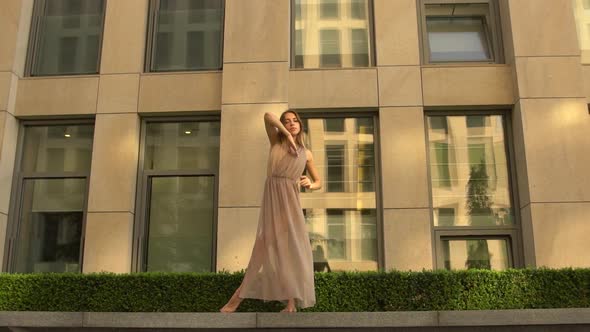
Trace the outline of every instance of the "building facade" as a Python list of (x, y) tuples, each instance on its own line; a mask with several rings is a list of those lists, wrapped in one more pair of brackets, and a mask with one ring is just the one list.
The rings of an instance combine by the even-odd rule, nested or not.
[(254, 241), (269, 149), (262, 115), (296, 109), (303, 118), (307, 141), (324, 186), (313, 193), (302, 189), (301, 198), (317, 271), (350, 271), (546, 267), (590, 267), (590, 120), (590, 0), (9, 0), (0, 2), (0, 255), (5, 272), (48, 272), (235, 271), (246, 267)]

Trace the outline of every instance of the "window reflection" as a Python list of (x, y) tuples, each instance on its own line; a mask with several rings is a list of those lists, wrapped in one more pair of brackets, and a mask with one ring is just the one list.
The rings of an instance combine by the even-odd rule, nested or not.
[[(435, 226), (497, 226), (514, 224), (514, 215), (511, 200), (503, 122), (502, 116), (498, 115), (476, 116), (434, 116), (428, 118), (430, 166)], [(441, 124), (445, 123), (444, 129)]]
[(293, 0), (294, 19), (293, 26), (294, 35), (293, 58), (293, 68), (342, 67), (366, 67), (370, 65), (370, 45), (369, 0)]
[(23, 200), (16, 251), (16, 272), (22, 273), (37, 272), (80, 272), (80, 249), (86, 189), (86, 179), (33, 179), (23, 181)]
[(217, 69), (221, 67), (221, 52), (223, 5), (223, 1), (219, 0), (161, 0), (156, 17), (156, 21), (153, 58), (151, 71), (171, 71)]
[(32, 75), (57, 75), (94, 73), (98, 72), (98, 62), (104, 5), (104, 1), (100, 0), (47, 0), (45, 6), (40, 23), (39, 34), (36, 46), (38, 50), (32, 70)]
[(213, 270), (212, 261), (213, 253), (214, 197), (215, 189), (213, 176), (176, 176), (172, 177), (154, 177), (151, 182), (150, 193), (150, 204), (148, 220), (149, 224), (149, 229), (147, 261), (147, 271), (204, 272), (209, 272)]
[(31, 126), (26, 128), (23, 147), (23, 160), (21, 168), (23, 172), (78, 172), (90, 170), (94, 129), (94, 125), (61, 125), (59, 126)]
[(579, 45), (581, 50), (581, 63), (590, 63), (590, 1), (586, 0), (572, 0), (577, 31)]
[(219, 130), (220, 126), (219, 122), (178, 122), (174, 123), (164, 122), (153, 122), (146, 125), (146, 135), (144, 165), (145, 170), (208, 169), (217, 169), (219, 160)]
[(302, 192), (301, 197), (314, 255), (314, 266), (316, 271), (365, 270), (377, 270), (377, 230), (374, 134), (373, 117), (331, 117), (304, 119), (304, 127), (307, 131), (306, 146), (313, 152), (315, 165), (323, 182), (323, 188), (319, 190)]
[(144, 171), (149, 171), (149, 176), (145, 179), (146, 201), (142, 203), (145, 209), (147, 234), (142, 242), (142, 269), (148, 271), (187, 272), (208, 272), (214, 270), (213, 261), (214, 239), (216, 179), (219, 160), (219, 145), (220, 125), (219, 121), (185, 121), (183, 122), (148, 122), (145, 127), (144, 162)]
[(459, 269), (481, 269), (504, 270), (512, 266), (509, 260), (508, 241), (505, 239), (464, 239), (451, 240), (443, 239), (442, 244), (443, 244), (444, 264), (446, 269), (458, 270)]

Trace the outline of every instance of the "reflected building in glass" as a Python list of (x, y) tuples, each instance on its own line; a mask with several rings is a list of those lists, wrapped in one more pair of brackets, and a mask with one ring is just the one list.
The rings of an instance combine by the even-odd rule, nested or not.
[[(442, 229), (478, 228), (479, 236), (495, 230), (511, 228), (517, 231), (515, 223), (512, 192), (510, 182), (508, 158), (508, 148), (506, 144), (504, 118), (500, 115), (434, 116), (427, 116), (434, 229)], [(501, 236), (497, 237), (477, 238), (472, 230), (469, 238), (454, 238), (442, 237), (442, 243), (445, 268), (458, 269), (474, 267), (482, 267), (496, 269), (507, 269), (512, 263), (509, 238)], [(476, 262), (485, 261), (484, 265)]]
[(333, 271), (360, 270), (374, 270), (378, 269), (377, 206), (377, 184), (375, 159), (375, 137), (374, 118), (371, 116), (357, 117), (306, 118), (303, 125), (306, 129), (307, 147), (313, 152), (315, 165), (324, 184), (320, 190), (302, 192), (301, 199), (305, 214), (317, 270), (329, 269)]
[(325, 1), (309, 0), (293, 0), (293, 44), (294, 50), (292, 68), (335, 68), (366, 67), (371, 65), (373, 56), (371, 48), (371, 0), (329, 0)]

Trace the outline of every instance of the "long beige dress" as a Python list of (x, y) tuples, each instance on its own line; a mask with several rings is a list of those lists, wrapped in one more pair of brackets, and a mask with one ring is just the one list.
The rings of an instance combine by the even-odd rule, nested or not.
[(305, 148), (299, 147), (298, 156), (289, 153), (287, 143), (275, 143), (270, 149), (267, 172), (255, 243), (242, 285), (239, 297), (261, 299), (266, 301), (275, 300), (286, 302), (291, 298), (296, 299), (296, 306), (301, 308), (310, 307), (315, 304), (315, 296), (312, 252), (300, 202), (298, 181), (305, 167), (307, 158)]

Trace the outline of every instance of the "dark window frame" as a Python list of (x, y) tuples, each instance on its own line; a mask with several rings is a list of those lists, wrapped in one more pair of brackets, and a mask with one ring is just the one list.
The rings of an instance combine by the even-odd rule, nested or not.
[(101, 21), (101, 27), (99, 37), (98, 53), (97, 56), (96, 72), (78, 73), (35, 75), (34, 72), (37, 66), (37, 59), (39, 52), (41, 32), (41, 22), (45, 14), (47, 7), (47, 0), (34, 0), (30, 29), (27, 52), (25, 63), (24, 76), (27, 77), (44, 77), (67, 76), (92, 75), (96, 75), (100, 73), (102, 50), (104, 35), (105, 20), (107, 4), (108, 0), (104, 0)]
[(221, 123), (221, 117), (216, 114), (206, 114), (195, 116), (146, 116), (141, 119), (141, 124), (137, 178), (132, 252), (132, 261), (131, 272), (143, 272), (147, 271), (147, 237), (149, 233), (149, 216), (151, 179), (161, 177), (181, 177), (214, 176), (214, 212), (213, 214), (211, 260), (212, 272), (217, 272), (217, 242), (218, 222), (219, 184), (219, 167), (215, 169), (164, 170), (145, 170), (144, 168), (147, 124), (152, 123), (209, 122), (214, 121)]
[(20, 217), (22, 210), (22, 206), (25, 181), (30, 180), (61, 179), (85, 179), (86, 183), (86, 189), (84, 201), (79, 260), (80, 272), (83, 272), (85, 235), (87, 222), (89, 188), (91, 167), (85, 172), (29, 172), (21, 171), (23, 160), (23, 154), (25, 134), (26, 127), (52, 126), (71, 125), (95, 125), (94, 119), (85, 118), (83, 119), (59, 120), (28, 120), (22, 121), (19, 125), (16, 154), (12, 183), (12, 189), (10, 197), (9, 212), (8, 216), (2, 270), (3, 272), (14, 273), (16, 266), (16, 249), (20, 225)]
[(437, 264), (434, 266), (438, 269), (445, 269), (445, 260), (443, 246), (443, 241), (448, 240), (454, 241), (455, 240), (506, 240), (507, 244), (508, 264), (509, 268), (513, 268), (517, 267), (516, 262), (519, 261), (515, 250), (518, 245), (520, 245), (520, 242), (514, 240), (519, 238), (517, 231), (489, 230), (484, 230), (480, 231), (476, 234), (468, 230), (466, 230), (461, 232), (455, 231), (444, 230), (436, 232), (435, 236), (436, 240), (435, 242), (436, 250), (436, 260)]
[[(507, 238), (510, 258), (511, 268), (524, 268), (524, 254), (522, 234), (522, 221), (520, 213), (520, 207), (516, 167), (516, 159), (514, 149), (514, 139), (512, 134), (511, 111), (503, 109), (489, 109), (478, 107), (460, 107), (452, 109), (448, 107), (434, 107), (424, 111), (425, 146), (427, 151), (426, 158), (429, 200), (429, 214), (432, 240), (433, 266), (437, 269), (444, 269), (444, 259), (442, 249), (442, 239), (456, 240), (469, 239)], [(514, 214), (514, 224), (498, 226), (436, 226), (434, 218), (433, 189), (430, 166), (429, 131), (428, 122), (430, 116), (468, 116), (470, 115), (493, 116), (502, 116), (505, 142), (505, 151), (507, 164), (508, 182), (511, 196), (510, 200)]]
[[(505, 60), (502, 35), (502, 28), (500, 18), (500, 12), (498, 0), (418, 0), (417, 10), (419, 22), (418, 21), (420, 39), (421, 55), (422, 65), (468, 64), (503, 64)], [(453, 61), (438, 61), (432, 62), (430, 59), (430, 49), (428, 39), (428, 32), (426, 20), (426, 5), (452, 5), (455, 4), (488, 4), (490, 12), (491, 22), (484, 22), (484, 30), (487, 25), (489, 31), (486, 32), (488, 45), (490, 52), (491, 59), (483, 61), (465, 61), (461, 60)], [(451, 18), (451, 16), (445, 15), (436, 17), (445, 18)], [(472, 17), (474, 16), (453, 16), (455, 17)]]
[(223, 67), (223, 61), (225, 20), (226, 0), (218, 0), (222, 2), (222, 7), (221, 22), (219, 54), (220, 57), (219, 62), (219, 67), (215, 68), (197, 69), (165, 70), (155, 70), (153, 67), (155, 62), (154, 61), (156, 51), (157, 25), (157, 19), (160, 6), (160, 0), (149, 0), (147, 26), (146, 45), (145, 50), (144, 73), (160, 73), (195, 72), (222, 71)]

